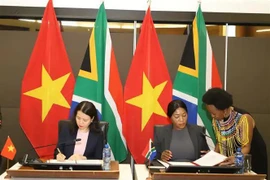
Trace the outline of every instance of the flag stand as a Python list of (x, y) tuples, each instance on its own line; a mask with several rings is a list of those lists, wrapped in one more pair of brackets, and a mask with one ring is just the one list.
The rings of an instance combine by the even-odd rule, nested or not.
[(9, 159), (7, 159), (7, 168), (5, 169), (9, 169)]

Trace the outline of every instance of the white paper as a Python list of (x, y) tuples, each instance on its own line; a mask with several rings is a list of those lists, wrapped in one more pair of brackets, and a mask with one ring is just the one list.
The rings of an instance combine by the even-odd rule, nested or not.
[(46, 161), (48, 162), (46, 163), (59, 164), (79, 164), (94, 165), (102, 165), (102, 160), (69, 160), (59, 161), (55, 159), (51, 159)]
[(101, 160), (77, 160), (77, 164), (87, 164), (96, 165), (100, 165), (104, 162)]
[(206, 154), (200, 158), (193, 162), (201, 166), (214, 166), (224, 161), (227, 157), (216, 152), (212, 150), (210, 151)]
[(165, 168), (168, 168), (169, 166), (169, 164), (163, 161), (159, 160), (157, 161), (162, 164)]
[(165, 167), (163, 166), (148, 166), (149, 169), (165, 169)]
[(173, 166), (194, 166), (196, 165), (190, 162), (179, 162), (169, 161), (168, 163)]

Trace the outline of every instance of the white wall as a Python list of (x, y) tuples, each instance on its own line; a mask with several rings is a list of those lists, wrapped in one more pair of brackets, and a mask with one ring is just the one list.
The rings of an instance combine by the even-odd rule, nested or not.
[[(265, 13), (270, 14), (270, 0), (201, 0), (202, 8), (203, 12), (223, 12), (246, 13)], [(196, 11), (198, 6), (198, 0), (152, 0), (151, 9), (154, 11)], [(112, 9), (135, 10), (146, 10), (147, 6), (147, 0), (105, 0), (105, 5), (106, 9)], [(102, 0), (54, 0), (54, 7), (80, 8), (97, 8)], [(5, 6), (20, 6), (43, 7), (47, 4), (47, 0), (0, 0), (0, 5)]]

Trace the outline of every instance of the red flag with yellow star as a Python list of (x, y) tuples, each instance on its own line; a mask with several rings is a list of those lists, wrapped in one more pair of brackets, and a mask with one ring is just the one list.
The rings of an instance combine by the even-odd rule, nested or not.
[(15, 147), (12, 141), (11, 142), (11, 138), (8, 136), (5, 144), (1, 152), (1, 156), (6, 157), (8, 159), (13, 160), (16, 154), (16, 152), (17, 152)]
[[(68, 119), (71, 100), (75, 81), (60, 30), (60, 27), (56, 17), (53, 5), (51, 0), (49, 0), (43, 16), (41, 27), (34, 47), (22, 82), (20, 114), (20, 123), (23, 130), (34, 148), (40, 146), (57, 143), (58, 120)], [(52, 157), (55, 146), (49, 146), (51, 147), (36, 149), (37, 154), (41, 157)]]
[(123, 124), (123, 129), (126, 139), (128, 147), (133, 157), (137, 163), (143, 163), (145, 159), (142, 155), (143, 150), (149, 142), (149, 138), (153, 138), (153, 127), (157, 124), (168, 124), (169, 121), (166, 115), (167, 104), (172, 100), (172, 85), (165, 61), (152, 20), (150, 8), (149, 8), (144, 19), (141, 30), (140, 36), (126, 82), (124, 94), (125, 106), (125, 118)]

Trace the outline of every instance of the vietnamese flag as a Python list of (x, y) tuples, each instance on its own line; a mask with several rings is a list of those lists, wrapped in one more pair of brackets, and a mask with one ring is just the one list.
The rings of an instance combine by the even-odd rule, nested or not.
[(143, 163), (146, 158), (142, 155), (144, 149), (149, 142), (150, 139), (153, 139), (153, 133), (154, 125), (159, 124), (166, 124), (170, 123), (167, 117), (166, 112), (168, 103), (172, 100), (172, 85), (165, 61), (158, 39), (153, 22), (150, 9), (149, 7), (143, 22), (140, 35), (137, 46), (128, 75), (124, 91), (124, 100), (125, 102), (124, 107), (125, 117), (123, 123), (123, 130), (127, 143), (129, 149), (133, 157), (137, 163)]
[[(57, 143), (58, 121), (68, 118), (70, 106), (74, 85), (74, 78), (60, 30), (59, 24), (56, 18), (52, 0), (49, 0), (43, 16), (41, 27), (26, 70), (24, 76), (22, 83), (21, 95), (20, 118), (20, 123), (23, 130), (34, 148), (40, 146)], [(53, 155), (55, 146), (49, 146), (51, 147), (36, 149), (37, 154), (41, 157), (52, 157)]]
[(17, 152), (15, 147), (12, 141), (11, 142), (11, 138), (8, 136), (5, 144), (1, 152), (1, 156), (6, 157), (8, 159), (13, 160), (16, 154), (16, 152)]

